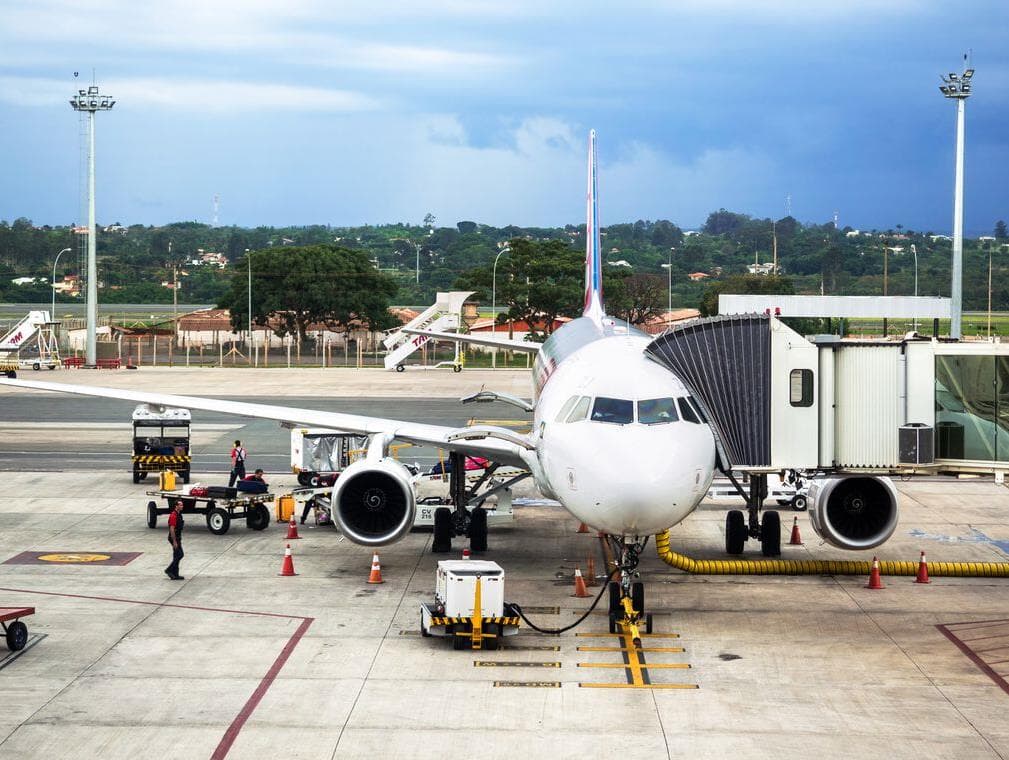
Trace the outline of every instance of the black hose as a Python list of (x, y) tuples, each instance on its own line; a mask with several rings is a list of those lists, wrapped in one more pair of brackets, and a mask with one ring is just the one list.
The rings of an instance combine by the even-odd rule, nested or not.
[(593, 603), (583, 615), (571, 624), (561, 628), (555, 629), (549, 629), (540, 627), (536, 625), (526, 617), (519, 605), (515, 603), (509, 603), (515, 610), (524, 622), (532, 629), (541, 633), (553, 635), (558, 635), (574, 628), (579, 625), (592, 613), (607, 590), (608, 586), (614, 575), (620, 568), (615, 566), (608, 575)]

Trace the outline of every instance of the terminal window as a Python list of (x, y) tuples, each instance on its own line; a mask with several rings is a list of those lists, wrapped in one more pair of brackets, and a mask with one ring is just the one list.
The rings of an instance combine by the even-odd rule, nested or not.
[(936, 457), (942, 459), (956, 459), (972, 461), (1001, 462), (1009, 461), (1009, 356), (974, 356), (940, 355), (935, 357), (935, 365)]
[(790, 374), (790, 405), (798, 407), (808, 407), (813, 405), (813, 374), (812, 370), (806, 369), (793, 369)]

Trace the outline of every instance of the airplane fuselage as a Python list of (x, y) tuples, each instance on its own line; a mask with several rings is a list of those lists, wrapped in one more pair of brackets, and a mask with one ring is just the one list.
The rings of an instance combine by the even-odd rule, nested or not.
[(602, 328), (589, 318), (580, 318), (559, 329), (542, 347), (534, 371), (537, 398), (533, 433), (536, 449), (530, 465), (540, 491), (558, 500), (582, 522), (613, 535), (644, 536), (657, 533), (683, 520), (697, 505), (709, 487), (713, 475), (715, 452), (713, 435), (678, 378), (643, 354), (651, 337), (606, 319)]

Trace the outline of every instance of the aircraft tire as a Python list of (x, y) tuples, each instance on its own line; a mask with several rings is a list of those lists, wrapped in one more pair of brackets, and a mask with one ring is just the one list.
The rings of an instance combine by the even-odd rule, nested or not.
[(636, 582), (632, 584), (631, 590), (632, 604), (635, 611), (639, 614), (644, 614), (645, 595), (643, 582)]
[(488, 532), (487, 523), (487, 512), (481, 507), (476, 507), (471, 511), (469, 532), (470, 542), (470, 547), (472, 552), (483, 552), (487, 551), (487, 536)]
[(609, 606), (608, 611), (612, 614), (617, 614), (620, 610), (620, 585), (616, 582), (610, 582), (608, 585), (608, 589), (609, 599), (608, 597)]
[(645, 619), (645, 631), (648, 635), (653, 633), (653, 617), (652, 613), (647, 613)]
[(446, 553), (451, 551), (452, 527), (452, 511), (447, 507), (440, 507), (435, 510), (432, 547), (432, 553)]
[(738, 510), (730, 510), (726, 516), (725, 550), (727, 554), (734, 555), (738, 555), (743, 553), (745, 543), (747, 535), (745, 520), (742, 511)]
[(781, 552), (780, 547), (781, 538), (780, 517), (778, 512), (772, 510), (764, 513), (761, 523), (761, 551), (764, 557), (775, 557), (780, 556)]

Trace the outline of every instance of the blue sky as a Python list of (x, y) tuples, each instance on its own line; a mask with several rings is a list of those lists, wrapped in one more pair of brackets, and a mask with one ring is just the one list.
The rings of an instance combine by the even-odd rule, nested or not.
[(939, 74), (961, 69), (963, 52), (972, 49), (976, 88), (967, 105), (967, 233), (988, 234), (997, 219), (1009, 219), (1009, 4), (1002, 0), (849, 0), (829, 4), (807, 0), (637, 0), (619, 3), (529, 0), (333, 0), (165, 0), (147, 4), (115, 0), (0, 0), (0, 218), (29, 217), (37, 224), (66, 224), (80, 219), (80, 124), (67, 99), (97, 71), (98, 85), (118, 100), (113, 112), (98, 114), (98, 221), (155, 224), (181, 220), (211, 221), (215, 194), (222, 225), (419, 222), (430, 211), (442, 225), (465, 219), (492, 224), (557, 225), (584, 221), (584, 151), (589, 128), (598, 130), (602, 223), (665, 218), (691, 229), (720, 207), (761, 217), (783, 217), (788, 195), (793, 215), (803, 222), (828, 222), (837, 211), (841, 226), (948, 231), (951, 225), (955, 106), (938, 92)]

